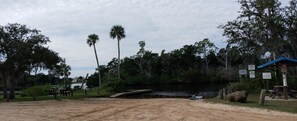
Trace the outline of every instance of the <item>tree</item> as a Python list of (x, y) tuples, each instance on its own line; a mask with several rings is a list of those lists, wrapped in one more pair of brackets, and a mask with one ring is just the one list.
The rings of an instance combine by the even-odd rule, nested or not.
[(297, 0), (292, 0), (291, 2), (290, 0), (290, 5), (286, 7), (285, 8), (285, 26), (288, 28), (286, 29), (287, 37), (288, 41), (290, 46), (288, 47), (292, 50), (291, 52), (293, 56), (293, 57), (297, 58), (297, 32), (296, 34), (297, 28), (297, 20), (296, 22), (297, 14)]
[(72, 73), (70, 72), (71, 68), (70, 66), (66, 64), (65, 59), (64, 61), (60, 63), (60, 77), (61, 75), (64, 79), (64, 85), (65, 89), (67, 87), (69, 87), (68, 82), (68, 76)]
[(143, 57), (145, 53), (146, 52), (144, 48), (146, 43), (144, 42), (146, 41), (139, 41), (139, 43), (138, 43), (140, 47), (139, 51), (137, 53), (137, 57), (136, 55), (135, 61), (139, 68), (141, 74), (145, 73), (144, 72), (143, 65), (144, 67), (144, 62)]
[[(47, 37), (41, 34), (39, 30), (27, 28), (27, 26), (15, 23), (13, 24), (9, 24), (5, 26), (0, 26), (0, 55), (2, 55), (1, 70), (1, 76), (4, 82), (4, 97), (14, 99), (14, 88), (17, 80), (21, 80), (26, 73), (31, 73), (33, 68), (38, 68), (35, 70), (46, 69), (53, 69), (57, 63), (59, 63), (61, 60), (57, 53), (44, 46), (50, 41)], [(7, 90), (11, 91), (10, 92), (8, 97), (7, 93), (8, 95)]]
[(219, 61), (223, 64), (225, 65), (225, 69), (228, 70), (228, 54), (230, 50), (230, 46), (228, 45), (227, 44), (226, 48), (221, 48), (217, 54), (219, 55), (217, 56)]
[(101, 87), (101, 82), (100, 69), (99, 62), (96, 50), (96, 46), (95, 45), (98, 40), (99, 42), (99, 38), (98, 35), (94, 34), (92, 34), (88, 36), (87, 43), (90, 47), (93, 45), (95, 55), (97, 64), (98, 75), (99, 77), (98, 76), (99, 82), (99, 87)]
[(210, 42), (208, 38), (206, 38), (201, 41), (195, 43), (196, 48), (197, 46), (198, 52), (198, 53), (202, 54), (202, 56), (204, 59), (205, 64), (206, 68), (206, 72), (208, 73), (209, 72), (209, 68), (208, 65), (210, 61), (208, 58), (208, 56), (211, 52), (215, 52), (217, 49), (217, 47), (213, 44), (215, 43)]
[(117, 39), (118, 47), (118, 80), (120, 80), (120, 40), (126, 37), (124, 29), (121, 25), (116, 25), (114, 26), (113, 26), (110, 33), (110, 37), (113, 39), (117, 38), (115, 39)]
[(196, 51), (198, 51), (196, 46), (194, 45), (184, 45), (183, 48), (179, 49), (181, 50), (182, 57), (180, 58), (182, 58), (181, 61), (183, 62), (182, 66), (184, 70), (193, 69), (198, 67), (199, 60), (198, 62), (197, 58), (198, 52)]
[(281, 55), (286, 54), (287, 50), (288, 42), (286, 41), (285, 32), (284, 20), (282, 14), (282, 8), (280, 8), (281, 3), (277, 0), (239, 0), (240, 5), (241, 3), (241, 8), (239, 12), (240, 14), (236, 20), (230, 21), (225, 24), (220, 26), (224, 31), (223, 35), (228, 37), (228, 44), (235, 46), (238, 46), (244, 55), (250, 55), (246, 59), (247, 63), (254, 63), (264, 52), (269, 51), (276, 53), (277, 55)]
[(146, 44), (145, 41), (139, 41), (139, 43), (138, 43), (140, 47), (140, 49), (138, 53), (137, 54), (141, 56), (143, 56), (145, 52), (145, 49), (144, 48)]
[(69, 80), (68, 76), (71, 74), (70, 70), (71, 72), (71, 68), (70, 66), (66, 64), (66, 60), (64, 59), (62, 59), (62, 61), (56, 65), (55, 66), (54, 68), (49, 71), (50, 76), (51, 75), (55, 75), (57, 77), (61, 77), (59, 76), (63, 77), (64, 82), (63, 83), (65, 88), (69, 87), (68, 80), (69, 82), (68, 78)]

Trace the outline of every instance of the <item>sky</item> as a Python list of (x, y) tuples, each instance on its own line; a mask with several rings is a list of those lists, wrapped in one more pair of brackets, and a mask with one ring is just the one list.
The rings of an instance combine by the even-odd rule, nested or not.
[[(35, 28), (39, 30), (46, 36), (50, 38), (51, 42), (47, 46), (51, 49), (59, 53), (60, 56), (66, 59), (66, 63), (72, 68), (70, 77), (85, 76), (87, 73), (92, 74), (95, 72), (96, 64), (93, 48), (88, 46), (86, 42), (88, 35), (95, 33), (99, 36), (99, 41), (96, 46), (98, 53), (100, 65), (105, 65), (113, 58), (117, 57), (117, 40), (111, 39), (109, 34), (113, 25), (121, 25), (125, 28), (126, 38), (120, 41), (121, 51), (121, 58), (125, 57), (129, 57), (136, 54), (139, 49), (138, 41), (146, 41), (145, 49), (159, 54), (164, 49), (168, 52), (182, 47), (187, 44), (192, 44), (205, 38), (209, 38), (217, 47), (222, 48), (226, 45), (225, 39), (222, 35), (222, 30), (217, 28), (220, 24), (224, 24), (228, 21), (236, 19), (240, 6), (235, 0), (0, 0), (0, 25), (6, 25), (9, 23), (18, 23), (27, 25), (30, 28)], [(279, 0), (284, 4), (288, 4), (288, 0)]]

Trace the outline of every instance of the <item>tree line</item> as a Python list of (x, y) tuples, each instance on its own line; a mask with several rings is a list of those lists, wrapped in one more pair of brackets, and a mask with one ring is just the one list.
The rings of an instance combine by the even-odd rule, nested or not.
[[(115, 66), (121, 63), (120, 67), (122, 68), (121, 72), (123, 76), (121, 78), (125, 83), (132, 84), (170, 83), (193, 83), (211, 81), (223, 81), (238, 80), (238, 69), (246, 67), (249, 64), (254, 64), (258, 65), (272, 59), (272, 56), (267, 58), (263, 58), (264, 52), (271, 52), (276, 57), (285, 56), (295, 58), (297, 57), (297, 21), (297, 9), (296, 0), (291, 0), (288, 6), (281, 7), (280, 1), (276, 0), (239, 0), (238, 2), (241, 6), (239, 11), (239, 15), (236, 19), (220, 25), (218, 28), (223, 30), (223, 34), (227, 39), (227, 44), (225, 48), (218, 49), (210, 40), (206, 39), (202, 40), (191, 45), (185, 45), (181, 48), (165, 53), (165, 50), (159, 53), (154, 53), (151, 51), (145, 49), (145, 41), (140, 41), (139, 44), (140, 48), (137, 54), (120, 60), (115, 58), (109, 62), (106, 66), (100, 66), (103, 80), (106, 82), (112, 82), (115, 70)], [(95, 73), (89, 78), (89, 84), (90, 84), (97, 74)]]
[[(227, 70), (231, 70), (238, 67), (241, 64), (242, 58), (237, 47), (231, 47), (232, 54), (227, 55), (230, 59), (228, 63), (230, 67), (226, 67), (223, 59), (226, 56), (220, 53), (225, 52), (224, 49), (219, 49), (207, 38), (203, 40), (190, 45), (184, 45), (181, 49), (176, 49), (170, 52), (165, 52), (165, 49), (159, 54), (145, 49), (146, 41), (139, 41), (139, 51), (135, 55), (121, 59), (121, 82), (130, 85), (158, 84), (181, 83), (192, 83), (215, 82), (221, 82), (228, 81), (232, 80), (231, 75), (226, 77), (226, 74), (222, 74)], [(114, 58), (106, 65), (100, 65), (100, 74), (104, 83), (107, 84), (115, 82), (117, 80), (116, 76), (118, 72), (117, 71), (118, 59)], [(90, 76), (88, 82), (88, 86), (98, 86), (97, 80), (98, 76), (97, 72)], [(234, 72), (229, 74), (235, 74)]]

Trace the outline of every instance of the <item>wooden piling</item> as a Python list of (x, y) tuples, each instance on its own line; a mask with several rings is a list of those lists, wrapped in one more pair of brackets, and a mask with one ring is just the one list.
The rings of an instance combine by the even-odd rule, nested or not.
[(285, 100), (288, 100), (288, 90), (287, 86), (284, 86), (283, 88), (283, 92)]

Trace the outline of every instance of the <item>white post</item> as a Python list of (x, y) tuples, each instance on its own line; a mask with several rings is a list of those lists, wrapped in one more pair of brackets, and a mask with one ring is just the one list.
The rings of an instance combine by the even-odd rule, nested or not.
[(287, 80), (286, 74), (284, 71), (283, 76), (283, 87), (284, 85), (283, 90), (285, 100), (289, 99), (288, 98), (288, 93)]
[(283, 86), (287, 86), (287, 80), (286, 73), (282, 73), (283, 79)]

